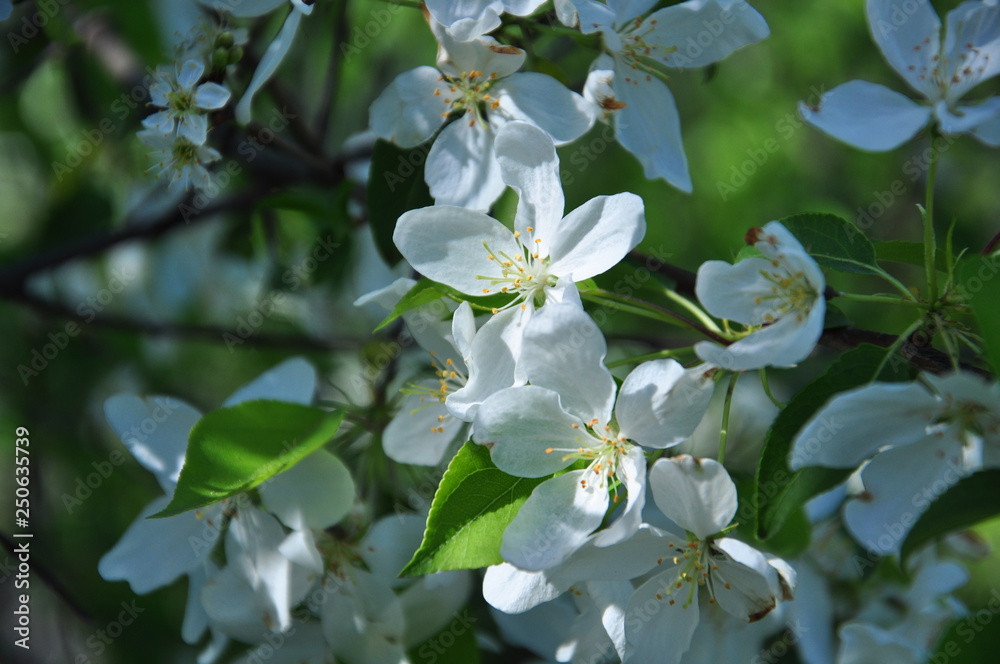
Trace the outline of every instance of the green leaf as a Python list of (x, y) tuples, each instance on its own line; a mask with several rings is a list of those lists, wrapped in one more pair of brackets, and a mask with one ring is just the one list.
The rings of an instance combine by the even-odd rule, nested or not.
[(438, 284), (426, 278), (421, 278), (401, 299), (396, 305), (391, 313), (375, 328), (374, 332), (377, 332), (408, 312), (436, 301), (447, 295), (438, 288)]
[(735, 518), (737, 525), (736, 532), (742, 540), (759, 549), (784, 558), (796, 558), (809, 547), (811, 536), (811, 529), (803, 506), (799, 506), (791, 512), (779, 531), (764, 541), (758, 537), (754, 526), (755, 506), (755, 483), (753, 477), (733, 475), (732, 479), (736, 483), (738, 492), (738, 507)]
[[(844, 354), (829, 366), (825, 373), (803, 388), (780, 412), (770, 428), (758, 467), (756, 480), (757, 536), (763, 540), (776, 534), (791, 514), (813, 497), (836, 486), (850, 474), (851, 470), (809, 467), (793, 472), (786, 463), (795, 436), (806, 422), (837, 393), (863, 385), (873, 380), (876, 369), (886, 354), (886, 349), (864, 344)], [(886, 381), (910, 379), (911, 375), (908, 365), (899, 365), (889, 362), (878, 379)]]
[(753, 245), (743, 245), (735, 257), (734, 263), (737, 263), (747, 258), (765, 258), (763, 253)]
[(843, 272), (864, 273), (877, 273), (879, 269), (876, 262), (876, 254), (874, 246), (861, 230), (847, 221), (835, 215), (823, 213), (805, 213), (788, 217), (780, 221), (801, 243), (807, 251), (820, 265)]
[(996, 491), (1000, 483), (1000, 469), (991, 469), (972, 474), (951, 487), (944, 493), (933, 500), (930, 505), (910, 531), (901, 549), (902, 558), (906, 559), (923, 544), (945, 534), (973, 526), (982, 521), (1000, 515), (1000, 491)]
[(171, 502), (165, 509), (149, 518), (167, 517), (217, 502), (225, 498), (251, 490), (271, 477), (288, 469), (332, 439), (338, 430), (344, 417), (343, 411), (328, 412), (312, 407), (294, 403), (268, 400), (252, 400), (205, 414), (190, 431), (185, 461)]
[[(874, 242), (877, 258), (881, 262), (889, 262), (907, 264), (923, 267), (925, 258), (924, 253), (924, 246), (922, 242), (893, 240)], [(942, 272), (948, 272), (948, 258), (945, 251), (939, 249), (936, 253), (936, 269)]]
[(826, 306), (824, 322), (824, 329), (843, 327), (851, 325), (851, 320), (837, 307), (827, 302)]
[(407, 211), (435, 204), (424, 179), (424, 163), (431, 144), (426, 143), (411, 149), (402, 149), (384, 140), (378, 140), (374, 146), (366, 194), (369, 220), (377, 248), (384, 259), (392, 266), (403, 259), (392, 239), (398, 218)]
[(985, 342), (987, 358), (995, 374), (1000, 374), (1000, 299), (1000, 255), (972, 257), (963, 261), (959, 269), (960, 279), (957, 290), (967, 298), (967, 303), (971, 308)]
[(466, 443), (453, 459), (445, 472), (432, 502), (422, 543), (412, 559), (400, 573), (402, 577), (423, 575), (445, 570), (474, 569), (501, 563), (500, 546), (504, 531), (536, 486), (548, 478), (521, 478), (508, 475), (497, 468), (492, 462), (487, 448), (470, 442)]

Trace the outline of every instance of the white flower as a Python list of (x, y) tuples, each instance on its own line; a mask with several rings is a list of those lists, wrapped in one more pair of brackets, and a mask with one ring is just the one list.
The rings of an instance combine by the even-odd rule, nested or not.
[(606, 53), (593, 62), (587, 85), (587, 96), (607, 113), (617, 115), (616, 132), (618, 141), (641, 162), (647, 178), (662, 178), (682, 191), (691, 192), (692, 185), (682, 144), (679, 115), (671, 92), (662, 80), (664, 67), (686, 68), (703, 66), (719, 61), (737, 49), (767, 37), (770, 31), (762, 16), (743, 0), (692, 0), (658, 10), (643, 19), (644, 14), (656, 3), (652, 0), (600, 3), (595, 0), (574, 0), (581, 32), (602, 34)]
[(221, 154), (213, 148), (192, 142), (184, 136), (176, 135), (167, 135), (153, 129), (145, 129), (137, 132), (138, 139), (156, 149), (150, 154), (157, 163), (154, 167), (157, 177), (169, 176), (168, 191), (187, 190), (192, 187), (202, 190), (210, 189), (214, 185), (211, 175), (205, 166), (221, 159)]
[(794, 572), (780, 559), (769, 560), (765, 555), (740, 541), (718, 535), (728, 527), (737, 509), (736, 487), (722, 466), (713, 460), (683, 456), (657, 461), (650, 472), (650, 487), (656, 504), (665, 515), (691, 534), (687, 537), (662, 531), (659, 563), (667, 567), (639, 587), (632, 596), (625, 610), (623, 662), (677, 664), (688, 649), (700, 620), (699, 597), (702, 588), (706, 589), (710, 604), (717, 604), (725, 612), (744, 622), (757, 622), (774, 609), (779, 599), (789, 599), (794, 585)]
[(514, 298), (476, 334), (505, 338), (505, 342), (483, 349), (485, 356), (472, 349), (473, 360), (487, 372), (491, 362), (517, 362), (520, 332), (536, 307), (546, 300), (557, 300), (574, 287), (572, 282), (590, 278), (613, 267), (638, 243), (646, 230), (641, 198), (629, 193), (595, 197), (563, 218), (564, 198), (558, 174), (558, 160), (552, 143), (544, 132), (526, 123), (510, 123), (497, 136), (497, 149), (503, 181), (519, 192), (519, 200), (513, 233), (498, 221), (482, 213), (450, 206), (436, 206), (409, 211), (400, 217), (392, 238), (402, 254), (416, 270), (433, 280), (472, 296), (507, 294)]
[(466, 43), (455, 42), (439, 28), (436, 32), (441, 44), (436, 67), (422, 66), (399, 75), (371, 105), (370, 125), (376, 135), (405, 148), (414, 147), (431, 138), (444, 125), (427, 155), (425, 177), (436, 203), (486, 211), (502, 192), (504, 185), (494, 146), (498, 131), (510, 121), (519, 120), (540, 128), (550, 140), (560, 145), (576, 139), (591, 127), (595, 119), (594, 107), (581, 96), (567, 89), (550, 76), (532, 72), (515, 73), (525, 61), (525, 53), (520, 49), (500, 44), (490, 37), (481, 37)]
[(825, 94), (816, 108), (800, 103), (799, 110), (805, 120), (834, 137), (858, 148), (875, 151), (890, 150), (902, 144), (933, 119), (944, 134), (971, 133), (987, 145), (1000, 147), (1000, 97), (995, 96), (975, 105), (960, 105), (961, 97), (981, 83), (1000, 72), (1000, 6), (993, 2), (965, 1), (950, 12), (942, 40), (941, 23), (929, 0), (918, 0), (902, 5), (894, 0), (867, 0), (867, 15), (872, 34), (887, 61), (910, 86), (925, 99), (925, 103), (918, 103), (882, 85), (856, 80), (841, 85)]
[(459, 41), (470, 41), (495, 29), (501, 25), (500, 14), (507, 13), (517, 16), (524, 16), (533, 13), (545, 0), (471, 0), (457, 3), (453, 0), (428, 0), (425, 4), (433, 19), (445, 27), (449, 35)]
[(164, 109), (144, 119), (142, 124), (146, 128), (172, 137), (175, 131), (178, 138), (183, 138), (195, 145), (203, 145), (207, 138), (208, 120), (205, 112), (223, 108), (230, 98), (230, 91), (217, 83), (208, 82), (195, 86), (204, 74), (204, 63), (196, 59), (189, 59), (182, 64), (174, 75), (161, 68), (157, 70), (154, 82), (150, 86), (151, 103)]
[(1000, 467), (1000, 386), (970, 374), (959, 373), (942, 376), (923, 375), (920, 383), (875, 383), (836, 395), (800, 430), (793, 443), (788, 466), (794, 470), (814, 465), (852, 469), (871, 457), (861, 471), (865, 491), (845, 506), (844, 520), (853, 537), (870, 551), (884, 555), (897, 553), (913, 525), (935, 499), (960, 480), (979, 469)]
[(640, 445), (661, 449), (679, 443), (694, 431), (711, 398), (713, 382), (700, 368), (687, 372), (672, 359), (643, 363), (626, 378), (616, 403), (616, 383), (603, 363), (607, 348), (599, 328), (577, 303), (551, 303), (533, 317), (525, 330), (521, 358), (530, 385), (509, 388), (493, 395), (481, 405), (474, 422), (474, 441), (489, 446), (493, 462), (503, 471), (520, 477), (542, 477), (562, 470), (581, 459), (588, 467), (563, 473), (537, 486), (504, 533), (501, 550), (504, 559), (527, 571), (543, 570), (562, 563), (600, 526), (609, 505), (609, 492), (614, 490), (617, 502), (622, 487), (627, 491), (627, 501), (620, 518), (596, 536), (597, 546), (607, 546), (631, 537), (639, 527), (645, 492), (645, 459)]
[(699, 268), (696, 285), (697, 297), (708, 312), (715, 316), (751, 326), (764, 326), (727, 347), (722, 347), (707, 341), (697, 343), (694, 350), (705, 361), (732, 371), (741, 371), (769, 366), (786, 367), (794, 365), (808, 356), (814, 348), (822, 333), (825, 313), (825, 281), (821, 269), (793, 235), (777, 221), (747, 232), (747, 241), (758, 249), (765, 258), (749, 257), (733, 265), (720, 261), (708, 261)]
[[(235, 637), (260, 637), (262, 628), (284, 630), (291, 624), (290, 611), (321, 570), (310, 530), (321, 530), (338, 522), (353, 505), (354, 489), (350, 474), (339, 460), (323, 450), (257, 488), (266, 512), (252, 505), (244, 494), (200, 509), (160, 519), (144, 518), (167, 507), (185, 458), (189, 431), (200, 418), (198, 411), (179, 401), (163, 397), (142, 398), (127, 394), (112, 397), (105, 403), (106, 418), (138, 461), (157, 476), (165, 495), (148, 505), (112, 550), (102, 558), (97, 569), (106, 580), (128, 580), (134, 592), (143, 594), (167, 584), (186, 573), (191, 575), (195, 594), (204, 593), (205, 603), (189, 601), (188, 615), (206, 614), (213, 628)], [(317, 378), (314, 369), (302, 359), (293, 359), (276, 366), (233, 394), (223, 405), (232, 406), (253, 399), (273, 399), (305, 404), (311, 402)], [(217, 572), (209, 559), (228, 520), (225, 542), (227, 567)], [(185, 623), (184, 639), (195, 643), (208, 623), (192, 619)], [(293, 532), (287, 534), (278, 519)]]

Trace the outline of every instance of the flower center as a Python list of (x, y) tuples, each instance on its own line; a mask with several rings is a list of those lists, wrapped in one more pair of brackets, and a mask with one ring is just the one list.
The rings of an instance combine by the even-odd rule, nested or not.
[[(484, 287), (481, 292), (485, 295), (514, 293), (516, 298), (503, 307), (493, 309), (494, 315), (518, 303), (525, 309), (524, 302), (533, 301), (540, 303), (544, 296), (545, 288), (554, 286), (558, 277), (547, 273), (548, 257), (541, 258), (537, 250), (530, 244), (537, 245), (543, 241), (535, 236), (529, 245), (524, 244), (520, 232), (515, 231), (514, 236), (517, 241), (520, 252), (510, 255), (505, 252), (495, 252), (484, 240), (483, 245), (486, 250), (488, 259), (499, 266), (499, 276), (477, 275), (477, 279), (487, 280), (492, 288)], [(533, 227), (528, 227), (527, 231), (533, 234)]]
[[(978, 48), (971, 42), (967, 42), (950, 54), (932, 56), (934, 64), (930, 68), (926, 65), (909, 65), (908, 70), (917, 72), (920, 80), (924, 81), (929, 79), (937, 91), (937, 96), (931, 101), (946, 100), (950, 103), (956, 101), (957, 97), (979, 82), (989, 66), (990, 54)], [(932, 40), (928, 37), (912, 47), (914, 51), (918, 52), (930, 46)], [(958, 94), (950, 94), (953, 87), (958, 88)]]
[[(668, 46), (654, 42), (647, 42), (646, 38), (656, 29), (657, 19), (652, 19), (646, 22), (640, 17), (631, 22), (618, 34), (621, 41), (621, 47), (618, 54), (623, 57), (630, 68), (636, 71), (638, 75), (644, 75), (646, 80), (650, 80), (651, 76), (663, 76), (662, 72), (653, 66), (659, 64), (670, 66), (670, 57), (679, 49), (676, 45)], [(625, 76), (626, 83), (638, 84), (638, 80), (632, 77)]]
[(597, 420), (593, 420), (582, 427), (577, 423), (571, 426), (579, 432), (575, 439), (582, 444), (576, 448), (547, 448), (546, 453), (564, 452), (563, 460), (585, 460), (589, 462), (581, 481), (581, 487), (585, 489), (592, 486), (606, 490), (609, 481), (617, 472), (622, 456), (627, 454), (634, 446), (623, 436), (612, 430), (609, 425), (601, 426)]
[(794, 314), (797, 321), (801, 323), (811, 310), (819, 295), (803, 271), (794, 271), (786, 264), (773, 260), (771, 264), (773, 269), (760, 271), (761, 275), (772, 284), (769, 294), (757, 296), (754, 303), (758, 305), (769, 301), (777, 314), (770, 312), (764, 315), (763, 323), (773, 323), (779, 318)]
[(168, 95), (169, 108), (173, 115), (177, 116), (181, 116), (192, 111), (195, 107), (192, 91), (180, 89), (174, 89)]
[[(434, 387), (412, 383), (408, 384), (400, 390), (403, 394), (419, 396), (422, 405), (411, 411), (411, 415), (436, 403), (444, 404), (448, 396), (466, 385), (468, 378), (457, 366), (452, 358), (447, 358), (443, 362), (438, 359), (435, 353), (431, 350), (432, 365), (438, 380), (438, 387)], [(431, 428), (433, 433), (444, 433), (444, 422), (451, 419), (451, 415), (443, 414), (438, 416), (438, 425)]]
[[(674, 565), (681, 566), (677, 574), (669, 583), (665, 583), (655, 597), (659, 600), (665, 600), (674, 605), (686, 585), (687, 593), (681, 608), (687, 608), (692, 602), (699, 586), (704, 586), (708, 589), (711, 604), (716, 603), (713, 573), (719, 569), (713, 560), (713, 551), (710, 538), (706, 540), (692, 540), (683, 545), (678, 546), (675, 542), (669, 542), (671, 560)], [(725, 588), (730, 590), (730, 584), (726, 581)], [(662, 563), (664, 559), (660, 558), (657, 562)]]
[[(488, 124), (487, 109), (496, 111), (499, 107), (500, 102), (489, 94), (490, 89), (498, 78), (497, 72), (488, 74), (475, 70), (456, 76), (442, 75), (440, 79), (449, 84), (449, 90), (443, 101), (449, 108), (441, 114), (446, 117), (454, 113), (471, 115), (469, 122), (470, 128), (478, 122), (483, 128)], [(441, 88), (436, 88), (434, 92), (436, 96), (442, 95)]]

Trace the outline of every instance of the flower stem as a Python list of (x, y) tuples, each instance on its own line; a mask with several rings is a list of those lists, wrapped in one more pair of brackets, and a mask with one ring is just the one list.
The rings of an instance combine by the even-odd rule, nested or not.
[(702, 325), (716, 333), (721, 334), (721, 330), (712, 319), (702, 308), (687, 298), (681, 295), (672, 289), (668, 288), (664, 288), (664, 293), (667, 298), (684, 308), (696, 318)]
[(890, 295), (862, 294), (839, 292), (837, 297), (842, 297), (846, 299), (864, 302), (887, 303), (927, 309), (928, 305), (912, 300)]
[(934, 192), (937, 168), (939, 157), (938, 152), (933, 146), (933, 142), (938, 136), (937, 130), (933, 130), (931, 135), (932, 141), (932, 146), (927, 178), (925, 204), (923, 211), (924, 246), (925, 256), (925, 270), (928, 292), (928, 301), (933, 303), (937, 300), (938, 292), (936, 265), (936, 243), (933, 216)]
[(760, 373), (761, 383), (767, 397), (771, 400), (774, 405), (780, 409), (784, 408), (786, 404), (776, 398), (770, 388), (768, 376), (766, 370), (762, 368), (759, 372)]
[(674, 357), (680, 355), (693, 353), (693, 347), (681, 347), (683, 348), (668, 349), (625, 358), (606, 363), (606, 367), (610, 369), (615, 367), (632, 364), (638, 364), (650, 360)]
[(741, 374), (738, 371), (731, 374), (725, 398), (720, 435), (720, 442), (717, 461), (721, 464), (724, 464), (728, 435), (731, 406), (734, 392), (737, 381)]
[(590, 301), (626, 311), (642, 316), (670, 324), (686, 326), (699, 332), (714, 341), (727, 345), (731, 342), (718, 333), (682, 315), (641, 299), (601, 289), (580, 292), (581, 297)]

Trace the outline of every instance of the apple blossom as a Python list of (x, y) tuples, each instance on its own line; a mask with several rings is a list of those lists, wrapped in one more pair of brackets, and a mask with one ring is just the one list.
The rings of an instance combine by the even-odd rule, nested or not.
[(803, 119), (830, 135), (855, 147), (875, 151), (890, 150), (904, 143), (933, 119), (944, 134), (970, 133), (991, 147), (1000, 146), (1000, 97), (995, 96), (973, 105), (962, 105), (961, 98), (978, 85), (1000, 73), (1000, 6), (995, 2), (966, 1), (949, 12), (942, 40), (941, 23), (929, 0), (913, 0), (904, 12), (894, 0), (867, 0), (867, 16), (873, 37), (890, 65), (927, 103), (918, 103), (884, 86), (860, 80), (845, 83), (824, 94), (815, 108), (800, 102), (799, 109)]
[(708, 261), (699, 268), (696, 285), (698, 299), (710, 314), (754, 327), (763, 326), (725, 348), (707, 341), (699, 342), (695, 347), (698, 356), (705, 361), (732, 371), (741, 371), (769, 366), (786, 367), (794, 365), (809, 355), (822, 333), (826, 308), (824, 296), (825, 282), (821, 269), (793, 235), (778, 221), (748, 231), (747, 242), (762, 253), (764, 257), (748, 257), (733, 265), (720, 261)]
[[(405, 148), (412, 148), (438, 134), (426, 158), (425, 178), (436, 203), (486, 211), (501, 194), (505, 184), (495, 145), (499, 131), (510, 121), (528, 122), (558, 145), (573, 141), (590, 129), (595, 119), (595, 108), (579, 95), (570, 91), (550, 76), (533, 72), (518, 73), (527, 55), (521, 49), (500, 44), (490, 37), (481, 37), (469, 42), (456, 42), (437, 26), (435, 31), (441, 44), (436, 67), (422, 66), (399, 75), (372, 104), (370, 114), (371, 128), (377, 136)], [(525, 140), (538, 140), (531, 136), (513, 134)]]

